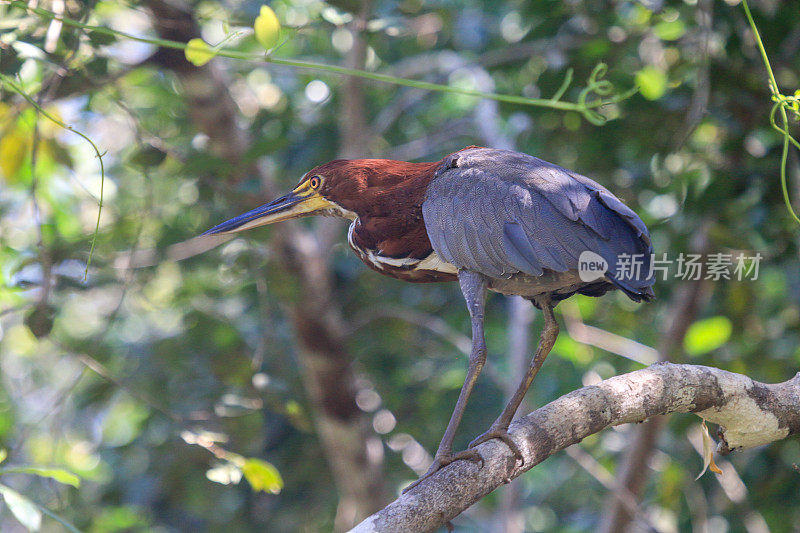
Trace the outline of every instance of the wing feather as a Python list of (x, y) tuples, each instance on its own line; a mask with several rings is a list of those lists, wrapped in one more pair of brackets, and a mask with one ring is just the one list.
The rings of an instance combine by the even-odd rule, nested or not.
[[(518, 272), (539, 276), (546, 269), (560, 272), (577, 269), (580, 254), (588, 249), (600, 255), (610, 264), (608, 279), (634, 298), (652, 295), (650, 287), (654, 280), (649, 275), (649, 262), (652, 251), (649, 234), (640, 218), (605, 188), (588, 178), (530, 156), (510, 151), (476, 148), (459, 152), (440, 169), (430, 184), (422, 207), (426, 228), (433, 247), (442, 258), (459, 268), (477, 271), (493, 277), (508, 277)], [(645, 256), (641, 275), (636, 279), (623, 280), (617, 274), (618, 259), (624, 254)]]
[(517, 222), (509, 222), (504, 224), (503, 234), (504, 238), (503, 242), (510, 259), (512, 265), (517, 271), (530, 273), (534, 275), (542, 275), (546, 259), (541, 256), (544, 254), (537, 254), (526, 235), (522, 227)]

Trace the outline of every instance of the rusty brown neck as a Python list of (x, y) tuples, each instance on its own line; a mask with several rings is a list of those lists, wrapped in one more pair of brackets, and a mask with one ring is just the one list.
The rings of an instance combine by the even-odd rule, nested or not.
[(361, 160), (353, 162), (356, 174), (355, 179), (361, 181), (358, 202), (353, 204), (353, 211), (359, 216), (354, 229), (355, 245), (389, 257), (398, 258), (406, 257), (422, 258), (430, 254), (431, 248), (422, 216), (422, 205), (428, 185), (439, 163), (412, 163), (382, 160)]
[(415, 269), (416, 265), (434, 253), (423, 221), (422, 206), (428, 186), (441, 162), (417, 163), (376, 159), (331, 161), (310, 171), (324, 177), (322, 195), (343, 208), (356, 214), (357, 218), (352, 224), (348, 240), (352, 248), (367, 265), (380, 273), (409, 281), (443, 281), (455, 278), (451, 275)]

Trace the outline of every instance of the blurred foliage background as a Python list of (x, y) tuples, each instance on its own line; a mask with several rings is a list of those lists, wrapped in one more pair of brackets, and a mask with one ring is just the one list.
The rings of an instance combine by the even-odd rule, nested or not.
[[(800, 365), (800, 272), (797, 229), (785, 209), (778, 180), (781, 137), (769, 128), (770, 97), (766, 74), (741, 7), (734, 1), (438, 1), (280, 0), (270, 3), (284, 27), (275, 57), (313, 60), (485, 91), (549, 98), (572, 68), (576, 79), (563, 98), (573, 101), (598, 61), (609, 64), (608, 78), (622, 91), (638, 83), (640, 94), (602, 109), (607, 125), (589, 125), (579, 114), (356, 80), (318, 71), (218, 58), (199, 68), (186, 62), (182, 52), (66, 25), (0, 2), (0, 72), (21, 85), (44, 110), (89, 136), (104, 154), (105, 180), (87, 142), (47, 119), (6, 84), (0, 99), (0, 447), (8, 452), (0, 470), (5, 504), (0, 511), (0, 530), (65, 530), (43, 508), (82, 531), (323, 531), (346, 528), (387, 502), (426, 466), (448, 420), (465, 373), (469, 322), (457, 284), (413, 285), (383, 277), (364, 267), (345, 245), (346, 223), (329, 219), (259, 229), (210, 251), (175, 263), (170, 247), (293, 186), (308, 168), (339, 156), (431, 161), (470, 144), (515, 148), (582, 172), (610, 188), (646, 220), (658, 253), (762, 253), (758, 280), (682, 281), (674, 268), (656, 286), (657, 302), (639, 307), (616, 293), (598, 300), (578, 296), (558, 306), (563, 335), (528, 397), (528, 409), (602, 378), (639, 368), (660, 358), (716, 366), (768, 382), (790, 379)], [(718, 460), (725, 474), (700, 477), (698, 418), (686, 415), (651, 424), (607, 430), (552, 458), (485, 499), (454, 521), (458, 531), (749, 531), (799, 531), (800, 442), (792, 439)], [(84, 2), (47, 0), (37, 6), (83, 22), (152, 38), (217, 42), (252, 25), (262, 3), (246, 0)], [(462, 447), (494, 420), (528, 355), (541, 318), (524, 303), (494, 295), (486, 311), (489, 361), (456, 439)], [(800, 13), (795, 2), (756, 0), (751, 5), (782, 90), (789, 95), (800, 85)], [(155, 266), (127, 270), (124, 251), (158, 249)], [(639, 501), (631, 523), (614, 496), (615, 476)], [(104, 196), (97, 247), (83, 280), (102, 187)], [(225, 46), (258, 53), (259, 45), (245, 30)], [(797, 156), (789, 157), (790, 191), (799, 198)], [(637, 441), (647, 453), (630, 459)]]

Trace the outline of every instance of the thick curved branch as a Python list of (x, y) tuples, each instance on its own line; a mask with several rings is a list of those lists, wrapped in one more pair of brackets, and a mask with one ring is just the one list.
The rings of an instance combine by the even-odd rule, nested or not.
[(680, 412), (692, 412), (713, 423), (719, 424), (719, 453), (761, 445), (800, 433), (800, 373), (790, 380), (779, 384), (762, 384), (742, 375), (704, 366), (658, 363), (647, 368), (612, 378), (567, 394), (511, 424), (510, 434), (525, 458), (525, 464), (518, 464), (507, 446), (494, 439), (476, 448), (484, 459), (484, 467), (467, 461), (456, 461), (421, 483), (382, 510), (372, 515), (352, 530), (357, 533), (428, 531), (444, 524), (486, 495), (561, 450), (610, 426), (643, 421), (652, 416)]

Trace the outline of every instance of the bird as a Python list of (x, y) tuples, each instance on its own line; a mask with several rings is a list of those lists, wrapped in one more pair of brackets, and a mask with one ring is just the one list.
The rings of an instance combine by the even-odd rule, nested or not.
[[(291, 193), (213, 227), (202, 235), (226, 235), (294, 218), (313, 215), (332, 216), (351, 220), (346, 240), (365, 265), (386, 276), (417, 283), (458, 281), (471, 319), (472, 343), (466, 376), (452, 414), (429, 469), (409, 489), (456, 459), (484, 463), (474, 447), (495, 437), (505, 443), (520, 462), (525, 460), (508, 432), (512, 419), (558, 336), (559, 328), (553, 311), (558, 302), (576, 294), (599, 296), (617, 289), (636, 302), (653, 300), (654, 277), (650, 267), (653, 250), (649, 232), (641, 218), (606, 188), (583, 175), (526, 154), (510, 150), (470, 146), (434, 162), (415, 163), (382, 159), (335, 160), (319, 165), (305, 174)], [(486, 361), (487, 351), (484, 335), (484, 316), (487, 291), (522, 296), (543, 312), (544, 322), (536, 351), (516, 391), (488, 430), (473, 440), (465, 450), (453, 453), (453, 443), (470, 395)]]

